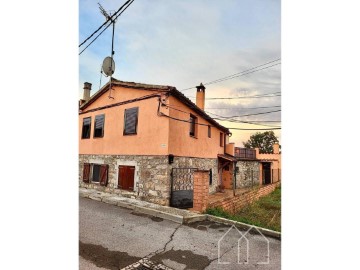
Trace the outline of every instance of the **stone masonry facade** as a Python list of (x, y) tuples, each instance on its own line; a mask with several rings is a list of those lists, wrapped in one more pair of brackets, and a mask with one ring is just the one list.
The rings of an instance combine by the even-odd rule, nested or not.
[(236, 165), (237, 168), (236, 173), (236, 188), (245, 188), (255, 186), (259, 186), (260, 184), (259, 178), (260, 174), (259, 163), (258, 161), (238, 161)]
[[(124, 155), (79, 155), (79, 187), (89, 188), (105, 192), (118, 194), (162, 205), (169, 205), (171, 192), (171, 172), (172, 168), (195, 168), (201, 170), (212, 170), (212, 185), (209, 186), (209, 192), (214, 193), (218, 184), (217, 159), (212, 159), (185, 157), (174, 157), (174, 162), (169, 164), (168, 156), (146, 156)], [(84, 163), (103, 164), (109, 165), (108, 172), (108, 182), (107, 186), (101, 186), (97, 183), (86, 183), (82, 182)], [(118, 183), (118, 167), (121, 165), (135, 167), (134, 184), (134, 191), (130, 191), (122, 190), (117, 187)]]

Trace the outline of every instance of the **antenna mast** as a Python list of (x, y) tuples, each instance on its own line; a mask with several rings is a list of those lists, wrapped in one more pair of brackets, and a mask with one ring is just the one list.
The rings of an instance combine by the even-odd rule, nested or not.
[[(114, 48), (114, 39), (115, 21), (111, 17), (105, 10), (100, 3), (98, 3), (101, 14), (103, 14), (106, 19), (106, 21), (111, 21), (113, 27), (112, 36), (112, 40), (111, 55), (111, 59), (110, 70), (113, 70), (113, 63), (115, 63), (113, 60), (113, 56), (115, 52), (114, 51), (113, 46)], [(110, 81), (109, 94), (109, 98), (114, 98), (111, 96), (112, 84), (111, 86), (112, 78), (112, 72), (110, 76)]]

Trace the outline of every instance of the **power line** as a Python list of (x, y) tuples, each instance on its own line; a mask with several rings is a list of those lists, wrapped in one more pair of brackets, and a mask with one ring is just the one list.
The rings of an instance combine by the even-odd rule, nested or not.
[(236, 128), (229, 128), (227, 129), (238, 130), (278, 130), (282, 128), (280, 127), (276, 128), (271, 128), (257, 129), (250, 129)]
[[(263, 69), (253, 70), (262, 66), (267, 65), (274, 62), (281, 60), (281, 58), (274, 60), (258, 66), (251, 68), (241, 72), (230, 75), (225, 77), (208, 82), (203, 84), (203, 85), (207, 85), (212, 84), (226, 80), (227, 80), (242, 76), (259, 71), (275, 66), (280, 64), (282, 63), (279, 63), (269, 66), (262, 68)], [(186, 91), (194, 88), (197, 86), (195, 86), (180, 90), (181, 91)], [(249, 72), (250, 71), (252, 72)], [(246, 73), (247, 72), (249, 73)], [(244, 73), (246, 74), (243, 74)]]
[(208, 108), (207, 109), (207, 110), (212, 109), (229, 109), (233, 110), (237, 109), (241, 110), (254, 109), (271, 108), (282, 107), (280, 106), (266, 106), (264, 107), (245, 107), (247, 108), (243, 107), (235, 108), (224, 107), (220, 107), (214, 108), (216, 107), (210, 108), (212, 107)]
[(271, 93), (260, 95), (249, 96), (237, 97), (231, 97), (215, 98), (204, 98), (207, 100), (215, 100), (232, 99), (238, 99), (255, 98), (270, 97), (274, 97), (281, 96), (280, 91), (278, 92)]
[[(277, 126), (271, 126), (264, 124), (253, 123), (252, 121), (242, 121), (238, 120), (234, 121), (230, 120), (222, 120), (217, 118), (213, 118), (214, 120), (227, 121), (237, 123), (242, 123), (255, 125), (266, 126), (273, 128), (274, 127), (279, 127)], [(184, 113), (188, 115), (190, 114), (190, 112), (184, 111), (180, 109), (174, 108), (173, 107), (166, 104), (165, 105), (167, 108), (171, 109)], [(196, 115), (197, 117), (199, 116), (197, 115)]]
[[(252, 114), (248, 114), (233, 116), (228, 116), (230, 117), (223, 116), (209, 112), (207, 112), (207, 113), (220, 117), (224, 119), (228, 119), (240, 117), (247, 116), (259, 115), (263, 114), (267, 114), (275, 112), (279, 112), (282, 110), (274, 110), (276, 111), (271, 111), (258, 113)], [(213, 118), (216, 119), (220, 119), (218, 118)]]
[[(115, 22), (118, 17), (134, 2), (134, 0), (130, 0), (128, 1), (115, 13), (109, 18), (111, 18), (124, 6), (130, 1), (130, 2), (123, 11), (116, 16), (115, 19), (112, 20), (112, 19), (105, 22), (105, 24), (110, 21), (110, 22), (103, 31), (101, 31), (87, 46), (78, 54), (80, 55), (102, 34), (113, 22)], [(80, 48), (80, 45), (79, 46)]]

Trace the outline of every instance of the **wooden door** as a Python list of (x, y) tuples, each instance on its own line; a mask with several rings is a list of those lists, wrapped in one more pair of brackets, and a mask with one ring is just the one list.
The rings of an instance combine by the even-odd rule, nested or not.
[(118, 188), (126, 190), (130, 190), (133, 191), (134, 189), (134, 180), (135, 170), (135, 166), (125, 166), (121, 165), (119, 166), (118, 175)]

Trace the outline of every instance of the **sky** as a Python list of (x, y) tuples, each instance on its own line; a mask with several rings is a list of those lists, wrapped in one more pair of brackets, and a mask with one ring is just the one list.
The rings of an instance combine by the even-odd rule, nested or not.
[[(120, 80), (151, 84), (175, 86), (193, 101), (196, 94), (195, 86), (204, 83), (206, 88), (206, 98), (230, 98), (240, 97), (239, 99), (205, 100), (205, 111), (211, 116), (218, 118), (217, 114), (224, 117), (237, 116), (237, 120), (250, 122), (267, 121), (259, 125), (221, 121), (217, 121), (232, 131), (230, 141), (243, 148), (242, 142), (248, 141), (251, 135), (266, 130), (236, 130), (231, 128), (262, 129), (281, 126), (281, 96), (252, 98), (252, 96), (281, 92), (281, 50), (281, 2), (277, 0), (228, 0), (224, 1), (206, 0), (181, 1), (177, 0), (135, 0), (116, 21), (115, 27), (114, 50), (115, 72), (113, 77)], [(109, 27), (86, 49), (79, 56), (79, 98), (82, 97), (84, 81), (92, 83), (92, 95), (110, 79), (100, 74), (102, 62), (105, 57), (110, 56), (112, 27)], [(111, 15), (127, 1), (102, 0), (97, 1), (79, 0), (79, 45), (106, 21), (99, 9), (98, 2)], [(275, 66), (246, 75), (207, 85), (206, 83), (259, 66), (274, 60), (276, 61), (260, 68), (275, 64)], [(281, 130), (274, 130), (275, 134), (281, 142)], [(79, 48), (79, 54), (89, 43), (92, 39)], [(241, 115), (258, 114), (247, 116)]]

